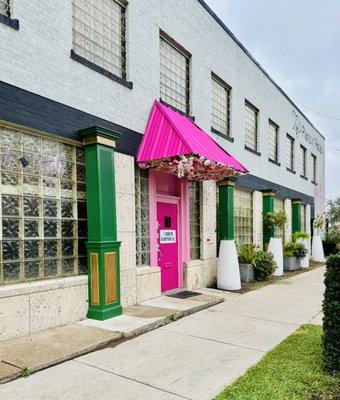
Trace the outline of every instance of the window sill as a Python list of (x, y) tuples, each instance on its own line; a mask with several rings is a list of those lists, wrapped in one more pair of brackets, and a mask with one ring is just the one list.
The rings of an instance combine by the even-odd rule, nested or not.
[(223, 133), (219, 131), (212, 127), (211, 128), (211, 132), (231, 142), (234, 142), (234, 138)]
[(133, 89), (133, 83), (112, 73), (109, 71), (84, 58), (75, 53), (72, 49), (71, 51), (71, 59), (72, 59), (89, 68), (97, 72), (118, 83), (130, 89)]
[(301, 178), (307, 181), (308, 181), (308, 178), (306, 176), (302, 175), (300, 175)]
[(296, 171), (293, 170), (287, 167), (286, 166), (286, 170), (294, 174), (296, 174)]
[(258, 156), (261, 156), (261, 152), (259, 152), (245, 145), (244, 148), (248, 151)]
[(19, 20), (15, 19), (11, 19), (11, 18), (6, 16), (2, 14), (0, 14), (0, 23), (2, 23), (16, 30), (19, 30)]
[(278, 162), (269, 158), (268, 157), (268, 161), (274, 164), (275, 165), (280, 167), (281, 165), (282, 164)]

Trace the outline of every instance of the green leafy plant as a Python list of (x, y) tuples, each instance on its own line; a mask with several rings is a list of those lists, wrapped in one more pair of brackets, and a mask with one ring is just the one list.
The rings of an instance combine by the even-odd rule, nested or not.
[(268, 276), (270, 276), (274, 272), (276, 268), (276, 264), (272, 253), (266, 252), (259, 250), (260, 251), (256, 252), (256, 256), (253, 261), (253, 265), (255, 270), (255, 274), (256, 280), (261, 281), (266, 280)]
[(254, 259), (255, 259), (257, 254), (260, 250), (258, 246), (252, 243), (246, 243), (240, 245), (238, 251), (239, 262), (241, 263), (248, 264), (253, 264)]
[(295, 231), (292, 235), (292, 240), (293, 242), (297, 242), (299, 239), (306, 240), (310, 238), (310, 235), (308, 233), (300, 231)]
[(174, 322), (175, 320), (176, 322), (178, 318), (176, 314), (171, 314), (169, 317), (170, 320)]
[(289, 242), (284, 245), (283, 250), (283, 255), (286, 257), (296, 257), (300, 259), (304, 258), (307, 254), (307, 250), (305, 246), (301, 243), (295, 242)]
[(324, 332), (323, 345), (324, 367), (326, 371), (332, 374), (340, 374), (340, 281), (339, 277), (340, 273), (340, 255), (332, 255), (328, 257), (326, 264), (326, 270), (324, 283), (326, 288), (325, 291), (323, 305), (323, 311), (324, 315), (323, 324)]
[(323, 215), (317, 215), (317, 216), (314, 220), (313, 224), (313, 228), (318, 229), (316, 230), (320, 229), (323, 229), (324, 225), (324, 219)]
[(23, 367), (20, 372), (21, 376), (22, 377), (26, 377), (30, 376), (30, 371), (28, 367)]
[(264, 224), (269, 228), (275, 229), (276, 228), (280, 230), (281, 231), (284, 229), (287, 222), (287, 215), (285, 211), (284, 210), (280, 210), (276, 212), (269, 212), (265, 214), (264, 219)]

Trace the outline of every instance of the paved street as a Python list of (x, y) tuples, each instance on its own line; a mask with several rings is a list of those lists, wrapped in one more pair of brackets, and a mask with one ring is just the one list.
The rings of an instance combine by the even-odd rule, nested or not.
[(275, 346), (300, 326), (313, 320), (319, 323), (323, 288), (323, 268), (314, 270), (229, 300), (225, 302), (123, 343), (114, 348), (107, 348), (39, 372), (25, 379), (19, 379), (0, 387), (0, 398), (6, 400), (48, 400), (52, 399), (81, 400), (113, 399), (117, 400), (144, 399), (148, 400), (211, 399), (238, 376), (242, 374), (252, 365), (259, 361), (266, 352)]

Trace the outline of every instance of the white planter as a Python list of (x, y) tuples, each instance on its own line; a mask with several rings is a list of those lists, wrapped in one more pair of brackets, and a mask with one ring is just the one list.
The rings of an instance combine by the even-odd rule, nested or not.
[[(307, 252), (306, 258), (300, 259), (300, 267), (303, 268), (308, 268), (309, 266), (309, 252)], [(298, 242), (304, 245), (307, 249), (308, 251), (307, 239), (298, 239)]]
[(220, 247), (219, 256), (217, 270), (217, 288), (225, 290), (241, 290), (241, 284), (238, 257), (234, 240), (221, 240)]
[(273, 276), (282, 276), (283, 274), (283, 250), (282, 239), (280, 238), (271, 238), (269, 244), (268, 248), (268, 252), (270, 252), (273, 254), (277, 267), (273, 274)]
[(322, 241), (320, 236), (313, 236), (312, 241), (312, 260), (318, 262), (325, 262), (324, 252), (323, 250)]

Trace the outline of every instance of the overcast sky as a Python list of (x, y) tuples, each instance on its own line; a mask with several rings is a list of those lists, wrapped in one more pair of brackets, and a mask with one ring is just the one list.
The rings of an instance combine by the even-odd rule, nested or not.
[[(279, 1), (267, 0), (205, 0), (208, 4), (271, 76), (297, 104), (326, 138), (326, 199), (340, 197), (340, 0), (283, 0)], [(332, 117), (328, 118), (310, 110), (308, 108)]]

